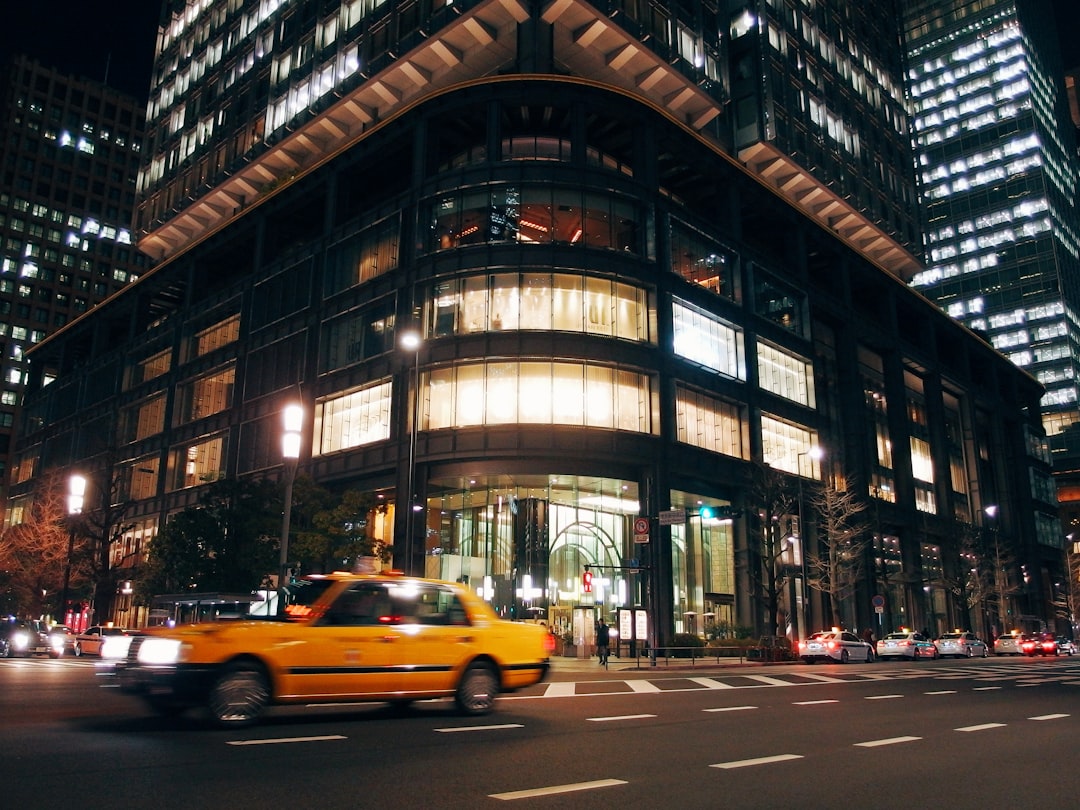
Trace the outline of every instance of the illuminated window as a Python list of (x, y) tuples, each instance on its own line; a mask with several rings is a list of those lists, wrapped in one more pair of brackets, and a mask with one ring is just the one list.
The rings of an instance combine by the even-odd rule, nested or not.
[(316, 407), (314, 423), (314, 454), (320, 455), (385, 440), (390, 437), (391, 393), (392, 384), (388, 380), (318, 403)]
[(676, 385), (676, 397), (677, 441), (738, 458), (747, 459), (747, 452), (745, 439), (746, 427), (744, 416), (744, 406), (692, 391), (684, 386)]
[(764, 343), (757, 344), (758, 366), (758, 383), (762, 389), (809, 407), (816, 407), (815, 398), (812, 362)]
[(198, 443), (171, 450), (169, 455), (168, 476), (168, 487), (170, 491), (194, 486), (215, 481), (224, 476), (224, 436), (218, 436)]
[(672, 306), (673, 324), (673, 345), (675, 354), (735, 379), (746, 379), (742, 332), (715, 316), (679, 300), (675, 299)]
[(656, 431), (652, 387), (648, 375), (594, 364), (539, 361), (494, 361), (486, 363), (462, 363), (425, 374), (422, 384), (424, 411), (421, 424), (428, 430), (495, 424), (564, 424), (652, 433)]
[(231, 405), (234, 385), (235, 368), (231, 367), (197, 379), (178, 387), (178, 412), (176, 416), (176, 423), (181, 424), (203, 418), (227, 409)]

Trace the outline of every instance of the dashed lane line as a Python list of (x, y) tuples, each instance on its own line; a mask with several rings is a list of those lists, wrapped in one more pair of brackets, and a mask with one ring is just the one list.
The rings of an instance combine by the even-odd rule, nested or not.
[(955, 731), (962, 732), (974, 732), (1004, 727), (1007, 725), (1003, 723), (985, 723), (971, 726), (956, 728)]
[(921, 740), (921, 737), (913, 736), (897, 736), (899, 737), (888, 738), (862, 742), (853, 744), (858, 747), (870, 748), (916, 741)]
[(777, 755), (712, 764), (708, 767), (724, 769), (731, 769), (775, 763), (804, 758), (803, 755), (791, 754), (782, 754)]
[(575, 783), (501, 793), (489, 794), (490, 798), (506, 801), (538, 797), (617, 786), (628, 784), (625, 780), (611, 779), (602, 779), (592, 781)]

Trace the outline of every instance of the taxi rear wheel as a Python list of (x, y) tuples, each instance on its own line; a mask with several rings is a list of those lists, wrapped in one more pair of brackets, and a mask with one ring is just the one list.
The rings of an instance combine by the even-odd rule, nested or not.
[(455, 695), (455, 702), (458, 709), (463, 713), (469, 715), (480, 715), (489, 713), (493, 710), (499, 687), (499, 681), (495, 672), (489, 664), (476, 663), (466, 669), (458, 685)]
[(226, 669), (213, 685), (209, 697), (208, 706), (212, 716), (218, 725), (225, 727), (239, 727), (253, 724), (262, 713), (270, 697), (268, 682), (262, 669), (254, 664), (239, 663), (233, 665)]

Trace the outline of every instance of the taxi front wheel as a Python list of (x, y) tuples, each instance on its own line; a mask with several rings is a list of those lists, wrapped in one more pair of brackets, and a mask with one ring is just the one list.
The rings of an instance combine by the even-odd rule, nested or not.
[(487, 714), (493, 710), (495, 701), (499, 686), (499, 681), (495, 672), (489, 664), (477, 663), (467, 668), (460, 681), (455, 694), (455, 702), (458, 709), (464, 714), (473, 716)]
[(267, 680), (261, 668), (254, 664), (239, 663), (229, 666), (216, 681), (210, 692), (208, 704), (211, 714), (218, 725), (224, 727), (239, 727), (251, 725), (258, 719), (269, 700), (269, 689)]

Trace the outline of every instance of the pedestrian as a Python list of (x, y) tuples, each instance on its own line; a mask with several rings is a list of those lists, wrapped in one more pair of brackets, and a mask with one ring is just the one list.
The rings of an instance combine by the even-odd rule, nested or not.
[(864, 629), (862, 636), (864, 641), (872, 645), (873, 645), (874, 641), (874, 634), (871, 628), (869, 626)]
[(602, 618), (596, 632), (596, 647), (600, 665), (606, 666), (608, 662), (610, 637), (610, 628)]

